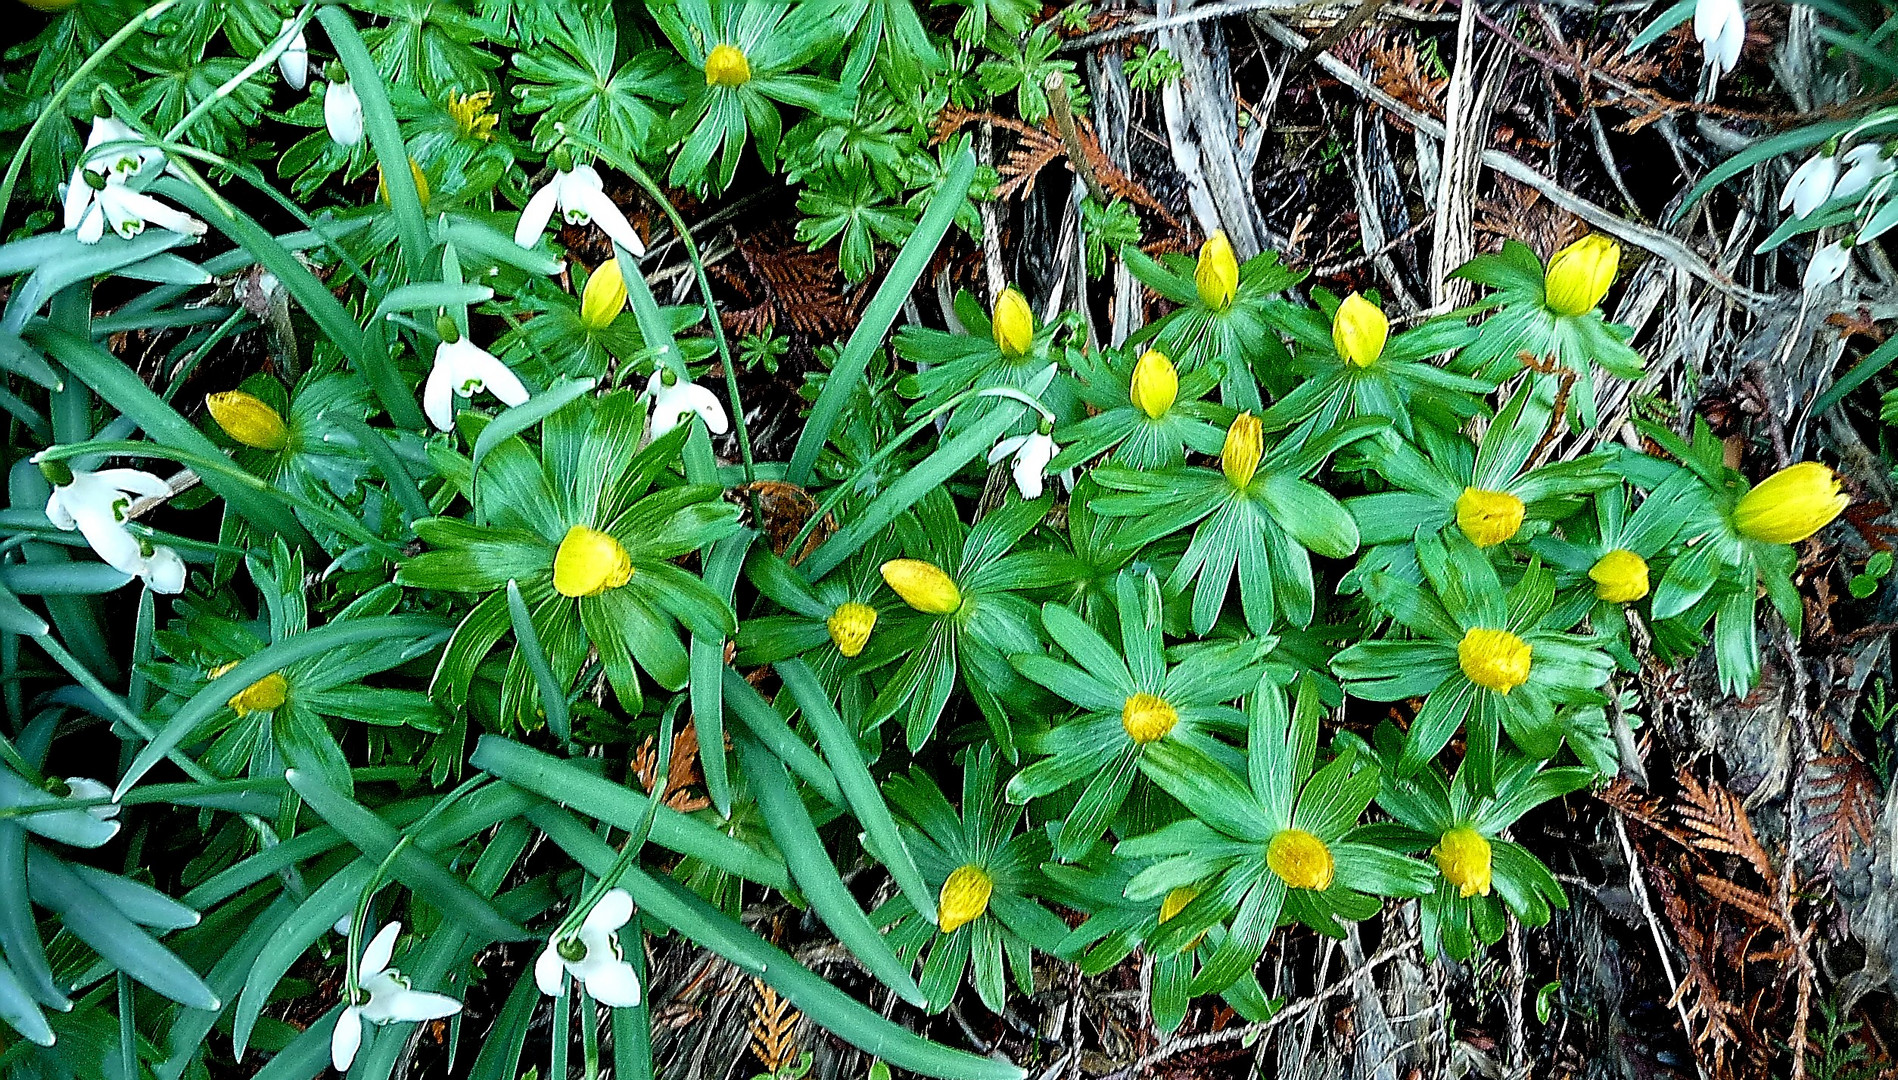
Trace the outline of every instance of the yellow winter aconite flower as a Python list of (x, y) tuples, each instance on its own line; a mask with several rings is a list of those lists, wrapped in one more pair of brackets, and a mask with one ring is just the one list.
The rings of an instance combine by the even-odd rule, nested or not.
[(483, 91), (469, 94), (451, 93), (447, 103), (447, 110), (455, 122), (458, 135), (484, 142), (492, 141), (494, 130), (498, 123), (498, 115), (490, 110), (493, 100), (493, 91)]
[(878, 618), (876, 609), (868, 605), (856, 602), (846, 602), (837, 606), (827, 620), (826, 625), (831, 639), (843, 656), (853, 658), (859, 655), (867, 644)]
[(1557, 252), (1550, 258), (1545, 278), (1545, 305), (1559, 315), (1578, 317), (1598, 307), (1613, 282), (1618, 268), (1620, 245), (1602, 234), (1591, 234)]
[(581, 322), (586, 328), (597, 331), (610, 326), (620, 312), (625, 308), (628, 294), (617, 259), (613, 258), (602, 264), (589, 278), (582, 297)]
[(1229, 428), (1221, 455), (1221, 467), (1228, 480), (1237, 488), (1244, 489), (1250, 484), (1256, 473), (1263, 452), (1261, 423), (1259, 418), (1249, 411), (1240, 413)]
[(1333, 321), (1332, 336), (1337, 353), (1354, 367), (1367, 368), (1379, 359), (1387, 341), (1389, 325), (1388, 319), (1379, 308), (1354, 291), (1341, 302)]
[(1302, 829), (1286, 828), (1273, 836), (1267, 847), (1267, 866), (1290, 887), (1319, 891), (1329, 888), (1334, 876), (1334, 858), (1328, 846), (1316, 836)]
[(963, 865), (952, 872), (941, 889), (938, 900), (939, 928), (946, 935), (984, 915), (993, 889), (993, 881), (985, 871), (975, 865)]
[[(281, 673), (271, 672), (228, 699), (227, 703), (241, 718), (256, 713), (273, 711), (282, 706), (287, 698), (288, 682)], [(237, 665), (234, 661), (213, 669), (210, 674), (213, 679), (219, 677)]]
[[(1195, 886), (1188, 885), (1174, 888), (1164, 898), (1158, 915), (1157, 924), (1164, 924), (1176, 916), (1200, 895), (1201, 890)], [(1193, 952), (1204, 939), (1205, 935), (1201, 934), (1179, 948), (1179, 953)]]
[(1460, 529), (1470, 541), (1481, 549), (1507, 541), (1516, 535), (1524, 519), (1525, 507), (1522, 501), (1511, 493), (1467, 487), (1456, 501), (1456, 520)]
[(1235, 298), (1239, 280), (1239, 270), (1233, 249), (1224, 230), (1217, 230), (1203, 244), (1200, 250), (1195, 275), (1197, 293), (1202, 302), (1217, 311), (1227, 311)]
[(748, 60), (744, 53), (733, 45), (722, 43), (712, 47), (707, 56), (705, 66), (705, 77), (707, 86), (741, 87), (751, 80), (751, 72)]
[(1166, 356), (1157, 350), (1149, 349), (1141, 356), (1133, 372), (1130, 391), (1130, 402), (1150, 419), (1159, 419), (1171, 408), (1177, 397), (1179, 382), (1176, 368)]
[(1431, 852), (1433, 859), (1446, 880), (1457, 888), (1461, 897), (1466, 898), (1479, 894), (1487, 896), (1491, 893), (1492, 857), (1490, 841), (1468, 826), (1459, 826), (1442, 834), (1439, 843)]
[(996, 300), (992, 314), (992, 329), (994, 340), (1005, 356), (1014, 357), (1025, 355), (1032, 346), (1035, 330), (1033, 313), (1024, 295), (1018, 290), (1011, 286), (1005, 289)]
[(253, 448), (273, 451), (282, 449), (288, 441), (288, 431), (283, 418), (274, 407), (255, 396), (243, 391), (227, 391), (206, 395), (206, 407), (219, 427), (235, 441)]
[(927, 614), (940, 615), (952, 613), (961, 606), (962, 598), (953, 580), (937, 566), (926, 561), (913, 559), (895, 559), (882, 564), (880, 571), (886, 583), (913, 609)]
[(1151, 743), (1167, 735), (1178, 722), (1178, 714), (1174, 707), (1158, 696), (1140, 691), (1125, 699), (1122, 718), (1123, 726), (1129, 737), (1139, 744)]
[(1598, 599), (1614, 603), (1631, 603), (1647, 595), (1650, 589), (1649, 568), (1644, 559), (1633, 551), (1618, 549), (1607, 552), (1588, 570), (1588, 577), (1595, 582), (1595, 592)]
[(562, 541), (554, 559), (554, 586), (561, 595), (573, 598), (596, 596), (609, 589), (625, 585), (634, 572), (627, 551), (613, 536), (583, 525), (573, 525)]
[[(421, 202), (424, 206), (429, 202), (431, 193), (427, 178), (419, 164), (411, 157), (409, 161), (412, 177)], [(386, 204), (391, 203), (385, 175), (380, 164), (378, 164), (378, 184), (377, 191), (378, 199)]]
[(1468, 630), (1458, 646), (1458, 661), (1462, 671), (1474, 683), (1505, 695), (1527, 681), (1531, 666), (1532, 647), (1517, 635), (1505, 630), (1475, 628)]
[(1837, 517), (1851, 500), (1841, 490), (1841, 483), (1830, 468), (1820, 463), (1808, 461), (1795, 464), (1778, 471), (1745, 494), (1735, 506), (1732, 517), (1735, 529), (1748, 539), (1766, 543), (1790, 544), (1806, 539)]

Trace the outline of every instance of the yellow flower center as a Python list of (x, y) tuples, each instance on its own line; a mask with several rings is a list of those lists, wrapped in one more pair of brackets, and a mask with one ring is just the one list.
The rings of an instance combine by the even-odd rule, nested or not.
[(1598, 306), (1612, 284), (1618, 268), (1620, 246), (1613, 240), (1600, 234), (1591, 234), (1561, 250), (1550, 258), (1545, 278), (1545, 305), (1559, 315), (1574, 317), (1585, 314)]
[(1531, 664), (1532, 647), (1515, 634), (1505, 630), (1475, 628), (1467, 631), (1458, 646), (1458, 658), (1461, 669), (1472, 682), (1505, 695), (1528, 680)]
[(1340, 356), (1356, 368), (1367, 368), (1379, 359), (1387, 341), (1389, 324), (1388, 319), (1382, 311), (1357, 293), (1353, 292), (1344, 299), (1335, 315), (1332, 330), (1334, 347)]
[(985, 914), (993, 889), (993, 881), (985, 871), (975, 865), (963, 865), (955, 870), (944, 883), (938, 897), (939, 928), (943, 934), (951, 933)]
[(1302, 829), (1289, 828), (1279, 831), (1269, 842), (1267, 850), (1267, 866), (1290, 887), (1318, 891), (1329, 888), (1333, 880), (1335, 865), (1333, 856), (1328, 846), (1316, 836)]
[(626, 306), (628, 292), (616, 257), (606, 261), (589, 277), (583, 293), (580, 318), (584, 327), (595, 331), (604, 329), (611, 325)]
[(1466, 898), (1479, 894), (1487, 896), (1491, 893), (1492, 856), (1490, 841), (1470, 827), (1460, 826), (1443, 833), (1438, 844), (1432, 851), (1432, 857), (1446, 880), (1458, 889), (1460, 896)]
[(896, 559), (882, 564), (880, 571), (886, 583), (913, 609), (930, 615), (945, 615), (960, 609), (962, 598), (954, 581), (938, 567), (924, 560)]
[(1160, 419), (1172, 407), (1177, 397), (1179, 383), (1176, 368), (1166, 356), (1157, 350), (1149, 349), (1140, 358), (1133, 372), (1130, 393), (1130, 402), (1150, 419)]
[(1831, 468), (1817, 462), (1808, 461), (1795, 464), (1780, 470), (1753, 488), (1738, 500), (1732, 515), (1734, 528), (1746, 538), (1763, 543), (1791, 544), (1806, 539), (1837, 517), (1851, 501)]
[(561, 595), (573, 598), (596, 596), (609, 589), (625, 585), (634, 572), (627, 552), (617, 539), (606, 533), (581, 525), (573, 525), (562, 540), (554, 560), (554, 586)]
[(837, 606), (826, 622), (830, 638), (844, 657), (853, 658), (859, 655), (866, 646), (878, 618), (878, 612), (871, 606), (855, 602), (846, 602)]
[(1004, 355), (1012, 358), (1023, 356), (1032, 348), (1035, 330), (1033, 313), (1024, 295), (1012, 286), (1004, 289), (996, 301), (992, 314), (992, 331), (995, 342)]
[(1221, 456), (1221, 469), (1233, 486), (1242, 490), (1249, 486), (1257, 471), (1263, 453), (1261, 421), (1258, 417), (1249, 412), (1242, 412), (1233, 422), (1227, 434)]
[[(271, 672), (228, 699), (227, 703), (241, 718), (256, 713), (273, 711), (283, 705), (287, 698), (288, 682), (281, 673)], [(216, 679), (236, 665), (232, 662), (218, 667), (211, 672), (212, 678)]]
[(1129, 737), (1139, 744), (1148, 744), (1166, 736), (1178, 722), (1178, 714), (1174, 707), (1158, 696), (1140, 691), (1125, 699), (1122, 717), (1123, 727)]
[(282, 449), (288, 441), (287, 425), (276, 409), (259, 398), (246, 392), (234, 390), (206, 395), (206, 405), (214, 420), (224, 432), (234, 440), (249, 447), (273, 451)]
[(1516, 535), (1523, 522), (1526, 508), (1519, 498), (1510, 493), (1467, 487), (1455, 502), (1456, 520), (1462, 532), (1479, 548), (1485, 548), (1507, 541)]
[(455, 122), (458, 135), (484, 142), (491, 141), (499, 116), (490, 110), (493, 100), (493, 92), (485, 90), (469, 94), (451, 93), (447, 103), (447, 110)]
[(720, 43), (709, 51), (705, 65), (706, 85), (736, 88), (744, 85), (752, 78), (748, 60), (743, 52), (732, 44)]
[(1195, 275), (1196, 291), (1202, 303), (1217, 311), (1226, 311), (1234, 301), (1239, 281), (1239, 268), (1229, 239), (1223, 230), (1217, 230), (1203, 244), (1200, 250)]
[(1650, 586), (1648, 565), (1643, 558), (1634, 552), (1624, 549), (1615, 549), (1601, 556), (1588, 571), (1588, 577), (1595, 582), (1595, 593), (1598, 599), (1614, 603), (1630, 603), (1640, 599), (1648, 594)]

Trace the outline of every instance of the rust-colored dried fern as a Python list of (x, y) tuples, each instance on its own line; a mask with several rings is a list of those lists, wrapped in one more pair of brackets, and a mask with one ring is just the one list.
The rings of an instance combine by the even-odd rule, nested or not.
[(760, 979), (754, 977), (752, 981), (757, 995), (752, 1007), (753, 1016), (749, 1028), (751, 1038), (750, 1050), (768, 1073), (775, 1075), (788, 1070), (798, 1060), (799, 1050), (796, 1032), (801, 1013)]

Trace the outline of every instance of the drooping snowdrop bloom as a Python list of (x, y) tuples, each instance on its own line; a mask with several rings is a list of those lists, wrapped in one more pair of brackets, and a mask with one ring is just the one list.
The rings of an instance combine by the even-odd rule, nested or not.
[(69, 800), (111, 800), (111, 789), (97, 780), (81, 777), (52, 781), (41, 791), (13, 773), (0, 769), (0, 787), (10, 804), (25, 808), (45, 805), (47, 809), (22, 815), (18, 821), (27, 830), (52, 840), (82, 848), (98, 848), (111, 840), (119, 833), (119, 823), (113, 820), (121, 810), (117, 803), (108, 801), (99, 806), (60, 809)]
[(1711, 69), (1714, 79), (1732, 70), (1737, 64), (1746, 37), (1746, 16), (1741, 0), (1697, 0), (1694, 15), (1694, 34), (1703, 47), (1706, 66)]
[(703, 420), (711, 434), (722, 435), (730, 428), (727, 414), (715, 394), (668, 369), (662, 367), (650, 376), (645, 395), (651, 400), (650, 413), (651, 438), (656, 439), (668, 433), (695, 414)]
[(45, 461), (37, 463), (55, 486), (44, 510), (54, 527), (67, 531), (78, 530), (101, 559), (124, 574), (139, 575), (146, 571), (147, 558), (138, 539), (126, 528), (126, 513), (134, 496), (163, 497), (171, 492), (164, 480), (140, 470), (114, 469), (91, 472), (73, 470), (63, 462)]
[[(1047, 430), (1039, 429), (1033, 433), (1005, 438), (997, 442), (988, 456), (988, 462), (992, 465), (1013, 454), (1012, 474), (1016, 486), (1023, 498), (1029, 500), (1040, 498), (1044, 490), (1044, 478), (1047, 464), (1057, 455), (1060, 449)], [(1045, 429), (1049, 426), (1044, 422), (1041, 428)]]
[(136, 140), (140, 137), (130, 127), (110, 116), (100, 116), (95, 118), (79, 163), (75, 165), (67, 186), (63, 203), (63, 230), (70, 231), (79, 228), (98, 191), (84, 175), (89, 172), (105, 179), (124, 181), (136, 176), (151, 162), (162, 160), (162, 153), (151, 147), (123, 147), (118, 151), (97, 155), (92, 152), (99, 146)]
[(1842, 239), (1818, 248), (1809, 263), (1804, 275), (1802, 285), (1805, 292), (1809, 293), (1832, 284), (1840, 279), (1850, 264), (1851, 250), (1847, 240)]
[(1898, 165), (1879, 143), (1856, 145), (1838, 156), (1842, 171), (1830, 194), (1835, 198), (1848, 198), (1858, 195), (1878, 180), (1892, 173)]
[(443, 320), (443, 339), (437, 348), (434, 365), (424, 389), (423, 404), (425, 414), (438, 430), (449, 431), (453, 425), (452, 395), (469, 398), (485, 389), (506, 405), (515, 406), (527, 401), (530, 395), (525, 386), (506, 364), (460, 335), (449, 321)]
[(101, 239), (107, 226), (120, 237), (128, 240), (139, 235), (149, 226), (191, 236), (203, 236), (207, 230), (205, 223), (147, 194), (134, 190), (121, 180), (87, 180), (102, 184), (78, 224), (77, 237), (82, 244), (95, 244)]
[(1779, 209), (1784, 210), (1790, 207), (1795, 217), (1804, 218), (1830, 199), (1838, 176), (1837, 159), (1829, 152), (1822, 151), (1800, 165), (1790, 178), (1779, 201)]
[(557, 208), (564, 223), (579, 226), (594, 222), (615, 242), (637, 257), (645, 254), (643, 243), (622, 211), (604, 192), (604, 184), (596, 170), (587, 165), (576, 165), (572, 169), (560, 172), (533, 195), (522, 212), (514, 237), (518, 246), (531, 248), (545, 230)]
[(161, 594), (174, 595), (183, 591), (186, 575), (186, 568), (182, 559), (173, 548), (155, 544), (138, 575), (153, 591)]
[[(277, 59), (278, 69), (286, 84), (294, 91), (304, 91), (308, 81), (309, 63), (308, 43), (304, 33), (300, 30)], [(291, 20), (286, 20), (283, 27), (288, 30)]]
[(441, 994), (411, 990), (409, 980), (388, 966), (402, 923), (392, 921), (383, 927), (366, 948), (356, 970), (356, 993), (337, 1020), (331, 1039), (332, 1065), (340, 1072), (348, 1072), (360, 1048), (363, 1021), (379, 1025), (439, 1019), (459, 1013), (462, 1002)]
[(634, 902), (625, 890), (616, 888), (609, 891), (587, 915), (577, 935), (563, 939), (557, 930), (535, 963), (536, 984), (546, 996), (557, 997), (562, 992), (565, 975), (571, 975), (594, 1000), (611, 1007), (637, 1007), (642, 994), (635, 970), (626, 960), (617, 932), (631, 919)]
[(329, 83), (324, 98), (324, 111), (326, 127), (334, 142), (345, 147), (353, 147), (361, 143), (363, 136), (363, 114), (360, 100), (351, 83), (332, 79)]

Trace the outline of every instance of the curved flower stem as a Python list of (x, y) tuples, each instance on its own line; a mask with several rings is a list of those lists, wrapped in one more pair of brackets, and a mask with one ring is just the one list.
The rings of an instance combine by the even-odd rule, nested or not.
[(166, 133), (166, 142), (181, 139), (194, 123), (219, 102), (229, 97), (236, 89), (277, 60), (311, 19), (315, 10), (315, 3), (306, 4), (284, 27), (276, 38), (251, 62), (199, 102)]
[(679, 699), (675, 699), (675, 705), (665, 713), (656, 737), (656, 759), (653, 770), (654, 784), (646, 810), (636, 828), (629, 832), (612, 866), (592, 884), (583, 895), (581, 902), (573, 906), (555, 932), (555, 939), (568, 940), (577, 934), (587, 914), (616, 885), (623, 874), (636, 862), (650, 831), (652, 822), (666, 793), (672, 753)]

